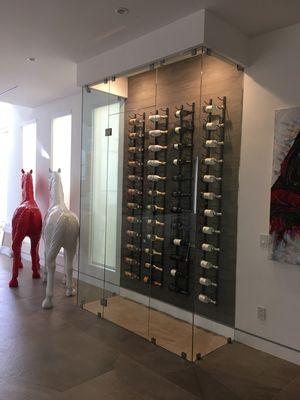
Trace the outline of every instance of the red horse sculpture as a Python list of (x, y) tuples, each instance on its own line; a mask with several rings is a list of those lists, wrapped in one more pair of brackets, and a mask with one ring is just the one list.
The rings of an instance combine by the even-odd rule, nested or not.
[(38, 251), (42, 228), (42, 218), (41, 213), (34, 199), (32, 174), (32, 170), (27, 174), (22, 168), (22, 201), (15, 211), (12, 222), (12, 239), (13, 261), (13, 265), (12, 278), (8, 285), (11, 287), (18, 287), (18, 270), (23, 267), (21, 259), (21, 248), (23, 240), (27, 235), (31, 241), (32, 274), (32, 278), (36, 279), (40, 278), (39, 268), (40, 268)]

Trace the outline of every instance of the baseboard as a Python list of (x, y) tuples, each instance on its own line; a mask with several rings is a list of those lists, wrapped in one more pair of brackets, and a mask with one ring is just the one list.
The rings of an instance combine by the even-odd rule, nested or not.
[(300, 365), (300, 353), (299, 351), (280, 344), (260, 337), (250, 333), (248, 333), (238, 329), (235, 329), (235, 337), (234, 337), (236, 341), (254, 348), (270, 354), (293, 363)]
[[(30, 248), (30, 244), (25, 242), (22, 247), (22, 258), (26, 260), (27, 261), (31, 261)], [(60, 253), (57, 258), (56, 261), (56, 271), (62, 273), (64, 273), (64, 258), (63, 254)], [(77, 279), (78, 277), (78, 271), (77, 269), (73, 269), (73, 278)], [(40, 257), (40, 264), (42, 268), (45, 265), (44, 258), (45, 257)]]

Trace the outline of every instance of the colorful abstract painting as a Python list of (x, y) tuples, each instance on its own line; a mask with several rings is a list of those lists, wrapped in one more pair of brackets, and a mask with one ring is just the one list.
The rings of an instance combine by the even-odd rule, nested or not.
[(275, 260), (293, 264), (300, 264), (300, 107), (278, 110), (275, 115), (275, 128), (273, 169), (271, 193), (270, 220), (270, 257)]

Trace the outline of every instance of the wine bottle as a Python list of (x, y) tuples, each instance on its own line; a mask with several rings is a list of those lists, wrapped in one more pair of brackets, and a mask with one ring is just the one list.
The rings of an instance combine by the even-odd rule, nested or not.
[(154, 264), (148, 263), (146, 262), (144, 266), (146, 267), (144, 268), (151, 269), (161, 272), (163, 271), (163, 268)]
[(179, 191), (173, 191), (172, 193), (172, 197), (178, 198), (179, 197), (190, 197), (191, 195), (191, 193), (187, 193)]
[(157, 129), (155, 130), (150, 130), (149, 132), (149, 136), (152, 137), (159, 137), (168, 133), (168, 130), (161, 130)]
[(175, 113), (175, 116), (176, 118), (185, 117), (192, 114), (194, 112), (189, 110), (183, 109), (179, 109), (181, 110), (177, 110)]
[(144, 276), (143, 281), (145, 281), (143, 282), (148, 284), (150, 283), (155, 286), (162, 286), (162, 283), (158, 281), (154, 280), (151, 281), (151, 278), (148, 276)]
[(129, 160), (128, 162), (128, 166), (133, 167), (140, 167), (144, 164), (142, 162), (135, 160)]
[(205, 243), (204, 242), (201, 246), (202, 250), (206, 252), (214, 252), (212, 251), (219, 252), (220, 250), (220, 249), (216, 247), (211, 244)]
[(173, 165), (179, 166), (181, 165), (190, 164), (191, 162), (191, 160), (179, 159), (173, 159)]
[(184, 127), (175, 127), (175, 129), (174, 130), (176, 134), (179, 134), (188, 132), (193, 130), (195, 128), (192, 126), (188, 127), (186, 126)]
[(209, 287), (210, 286), (217, 287), (217, 284), (215, 282), (211, 281), (211, 279), (203, 277), (200, 277), (199, 280), (199, 282), (201, 285)]
[(220, 123), (216, 121), (211, 121), (213, 122), (207, 122), (205, 125), (205, 129), (209, 131), (217, 130), (218, 129), (224, 126), (224, 124), (222, 123)]
[(169, 284), (168, 287), (169, 290), (174, 292), (177, 293), (185, 295), (189, 295), (189, 292), (181, 288), (174, 284)]
[(215, 305), (216, 305), (216, 301), (212, 299), (206, 295), (202, 294), (199, 294), (198, 298), (200, 302), (208, 304), (211, 303)]
[(218, 106), (213, 104), (208, 104), (203, 107), (203, 111), (207, 113), (212, 113), (210, 114), (218, 112), (223, 108), (222, 106)]
[(130, 265), (135, 266), (140, 266), (140, 263), (136, 260), (130, 257), (125, 257), (125, 262)]
[(175, 150), (180, 150), (186, 148), (192, 147), (192, 144), (180, 143), (175, 143), (174, 142), (173, 147)]
[(144, 138), (144, 134), (140, 132), (129, 132), (128, 134), (128, 138), (133, 139)]
[(127, 193), (134, 196), (141, 195), (142, 195), (142, 191), (141, 191), (137, 189), (135, 189), (129, 188), (128, 190), (127, 188)]
[(144, 122), (144, 120), (140, 120), (136, 118), (133, 118), (129, 119), (129, 124), (131, 125), (135, 125), (140, 124)]
[(141, 237), (141, 234), (135, 231), (131, 230), (127, 230), (126, 233), (129, 237), (137, 237), (135, 238)]
[(133, 252), (141, 252), (141, 249), (138, 247), (132, 244), (128, 243), (126, 245), (126, 249), (127, 249)]
[(191, 212), (191, 210), (184, 209), (180, 207), (173, 206), (172, 208), (171, 206), (171, 212), (174, 213), (179, 214), (185, 212)]
[(166, 180), (166, 177), (165, 176), (153, 175), (148, 175), (147, 178), (148, 181), (152, 181), (157, 182), (157, 181)]
[(140, 153), (144, 151), (145, 150), (141, 147), (133, 146), (135, 147), (129, 147), (128, 150), (130, 153)]
[(180, 271), (174, 268), (172, 268), (169, 273), (170, 273), (171, 276), (177, 278), (184, 277), (184, 276), (183, 272)]
[(206, 140), (205, 143), (205, 147), (212, 148), (214, 148), (224, 145), (224, 142), (223, 141), (211, 140)]
[(164, 207), (162, 207), (155, 205), (147, 205), (147, 209), (151, 211), (158, 211), (162, 212), (164, 211)]
[(203, 160), (203, 163), (206, 165), (214, 165), (218, 164), (223, 163), (223, 160), (221, 159), (217, 159), (213, 157), (208, 157)]
[(220, 199), (221, 197), (221, 195), (218, 195), (212, 192), (202, 192), (201, 195), (203, 199), (209, 200)]
[(137, 203), (129, 202), (128, 204), (127, 202), (127, 207), (130, 209), (137, 209), (135, 210), (139, 209), (142, 209), (142, 206), (141, 205)]
[(189, 242), (186, 241), (182, 239), (178, 238), (174, 238), (172, 241), (172, 243), (173, 245), (181, 247), (182, 246), (189, 246)]
[(152, 159), (154, 160), (149, 160), (147, 161), (147, 165), (153, 167), (158, 167), (162, 165), (166, 165), (166, 163), (167, 162), (158, 160)]
[(217, 212), (214, 210), (210, 209), (206, 209), (203, 211), (204, 215), (204, 216), (209, 217), (222, 216), (222, 213), (221, 212)]
[(147, 234), (147, 239), (153, 241), (153, 242), (156, 241), (164, 241), (164, 238), (159, 236), (155, 234)]
[(162, 120), (166, 120), (168, 117), (168, 115), (164, 115), (154, 114), (155, 115), (151, 115), (148, 117), (151, 122), (160, 122)]
[(148, 225), (155, 226), (162, 226), (162, 228), (165, 224), (164, 223), (157, 220), (152, 219), (148, 219), (147, 222)]
[(139, 279), (138, 275), (134, 274), (133, 272), (125, 271), (124, 274), (125, 277), (133, 279)]
[(217, 181), (221, 181), (222, 179), (221, 177), (217, 177), (213, 175), (203, 175), (202, 180), (204, 181), (202, 182), (213, 183)]
[(173, 176), (172, 179), (174, 181), (181, 181), (192, 180), (193, 178), (194, 177), (190, 177), (182, 175), (175, 175), (177, 176)]
[(216, 269), (220, 268), (218, 266), (213, 264), (210, 262), (205, 260), (201, 260), (200, 265), (202, 268), (210, 270), (208, 269)]
[(220, 234), (220, 231), (215, 229), (215, 228), (208, 226), (203, 226), (202, 228), (202, 232), (205, 234), (210, 234), (208, 235), (215, 234)]
[(156, 190), (149, 190), (148, 193), (148, 195), (155, 197), (160, 196), (165, 196), (166, 194), (166, 192), (164, 192)]
[(141, 219), (133, 216), (127, 216), (127, 218), (126, 218), (128, 222), (133, 223), (141, 223), (142, 221)]
[(128, 180), (133, 181), (142, 181), (143, 179), (143, 177), (136, 175), (128, 175)]
[(166, 150), (167, 148), (167, 146), (157, 145), (149, 145), (148, 148), (149, 151), (154, 152), (160, 152), (158, 151)]
[(158, 251), (154, 250), (156, 249), (145, 248), (145, 253), (153, 256), (162, 256), (162, 253)]

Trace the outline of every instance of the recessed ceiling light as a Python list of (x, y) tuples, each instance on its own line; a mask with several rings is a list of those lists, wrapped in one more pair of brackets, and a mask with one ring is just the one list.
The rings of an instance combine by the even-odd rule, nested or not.
[(35, 62), (36, 60), (36, 58), (32, 57), (28, 57), (27, 56), (26, 61)]
[(120, 15), (127, 15), (129, 13), (129, 9), (125, 7), (120, 7), (116, 9), (115, 8), (115, 12)]

